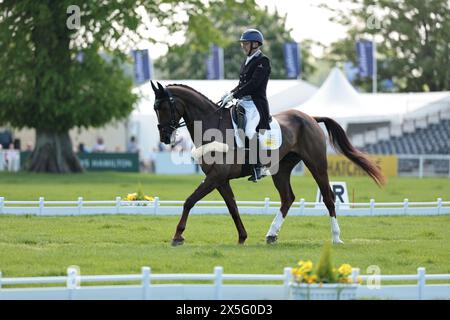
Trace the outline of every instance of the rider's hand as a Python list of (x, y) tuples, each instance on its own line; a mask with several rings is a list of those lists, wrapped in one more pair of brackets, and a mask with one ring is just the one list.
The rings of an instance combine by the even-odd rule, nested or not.
[(234, 98), (233, 93), (230, 93), (228, 94), (222, 98), (222, 103), (225, 105), (229, 102), (233, 100)]
[(228, 90), (227, 92), (225, 92), (223, 96), (221, 98), (222, 102), (230, 93)]

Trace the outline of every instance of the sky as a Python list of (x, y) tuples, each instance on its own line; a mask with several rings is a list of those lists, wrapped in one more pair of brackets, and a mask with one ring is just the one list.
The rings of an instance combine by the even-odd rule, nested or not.
[[(318, 41), (325, 45), (327, 45), (339, 39), (344, 38), (346, 29), (338, 24), (332, 22), (328, 20), (332, 14), (327, 10), (316, 7), (322, 3), (326, 2), (331, 7), (342, 7), (338, 0), (256, 0), (257, 4), (263, 7), (268, 6), (270, 12), (274, 12), (276, 8), (281, 15), (287, 14), (286, 27), (293, 29), (291, 34), (295, 41), (301, 43), (302, 40), (311, 39)], [(148, 48), (151, 59), (156, 59), (167, 52), (167, 46), (159, 44), (151, 44), (143, 42), (139, 49)], [(172, 37), (173, 43), (183, 43), (183, 35), (177, 35)], [(320, 55), (321, 51), (317, 47), (313, 54)], [(163, 39), (166, 36), (161, 29), (160, 35)]]

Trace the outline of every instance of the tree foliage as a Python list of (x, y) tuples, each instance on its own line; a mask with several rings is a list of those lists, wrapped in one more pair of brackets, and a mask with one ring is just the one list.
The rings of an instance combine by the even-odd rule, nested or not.
[[(141, 1), (129, 0), (115, 1), (111, 0), (95, 1), (69, 0), (5, 0), (0, 2), (0, 124), (20, 128), (26, 127), (36, 129), (36, 145), (31, 167), (38, 171), (52, 171), (56, 172), (79, 171), (80, 167), (73, 154), (68, 132), (72, 127), (97, 127), (107, 124), (112, 120), (125, 118), (131, 111), (138, 97), (131, 93), (132, 80), (124, 75), (121, 65), (128, 59), (128, 53), (143, 37), (152, 42), (158, 41), (154, 35), (146, 33), (145, 11), (151, 23), (174, 32), (187, 30), (191, 34), (198, 34), (197, 43), (201, 46), (217, 33), (210, 20), (204, 19), (206, 2), (199, 0), (186, 0), (182, 1), (164, 0)], [(102, 58), (101, 53), (108, 55), (108, 60)], [(176, 18), (184, 14), (188, 19)]]
[[(431, 91), (450, 90), (450, 10), (448, 0), (400, 0), (396, 1), (382, 0), (341, 0), (341, 2), (347, 3), (352, 9), (348, 11), (338, 10), (323, 6), (335, 12), (334, 20), (341, 24), (349, 27), (347, 38), (332, 45), (328, 53), (329, 59), (334, 62), (352, 61), (356, 64), (355, 40), (359, 38), (375, 39), (377, 43), (378, 77), (379, 82), (385, 79), (393, 79), (396, 91)], [(371, 79), (358, 79), (356, 83), (367, 90), (371, 88)]]
[[(168, 54), (156, 61), (155, 66), (160, 69), (163, 77), (171, 79), (206, 79), (206, 61), (208, 54), (209, 45), (216, 44), (224, 48), (224, 66), (225, 78), (234, 79), (238, 78), (240, 66), (244, 58), (243, 53), (238, 41), (243, 31), (248, 28), (257, 28), (264, 34), (265, 42), (262, 51), (271, 58), (272, 68), (271, 78), (278, 79), (286, 78), (283, 53), (283, 43), (293, 40), (290, 34), (291, 30), (286, 28), (286, 17), (281, 16), (276, 12), (270, 14), (267, 8), (259, 8), (253, 0), (243, 2), (242, 6), (231, 6), (229, 1), (222, 3), (215, 3), (209, 6), (204, 18), (214, 22), (214, 26), (218, 31), (214, 37), (207, 38), (208, 42), (202, 42), (202, 46), (198, 45), (198, 35), (188, 31), (185, 43), (170, 48)], [(314, 67), (311, 61), (310, 48), (312, 41), (305, 41), (302, 45), (302, 72), (307, 75), (314, 71)]]

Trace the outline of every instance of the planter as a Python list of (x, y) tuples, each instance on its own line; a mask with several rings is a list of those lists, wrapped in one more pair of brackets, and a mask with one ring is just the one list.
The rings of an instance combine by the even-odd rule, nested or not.
[(290, 291), (291, 299), (296, 300), (352, 300), (356, 299), (356, 290), (358, 286), (357, 284), (342, 284), (335, 283), (331, 284), (310, 284), (312, 285), (304, 284), (291, 284)]

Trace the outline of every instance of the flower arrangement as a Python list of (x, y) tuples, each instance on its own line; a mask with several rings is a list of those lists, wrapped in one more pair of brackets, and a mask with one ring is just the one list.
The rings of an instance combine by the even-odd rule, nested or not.
[(154, 197), (146, 195), (144, 193), (142, 190), (141, 184), (140, 186), (139, 184), (138, 191), (134, 193), (129, 193), (125, 198), (125, 200), (130, 201), (153, 201), (155, 200)]
[(317, 268), (315, 270), (313, 264), (310, 260), (306, 261), (300, 260), (295, 268), (292, 269), (292, 274), (296, 283), (304, 283), (308, 284), (317, 283), (321, 284), (326, 283), (351, 283), (351, 279), (349, 277), (352, 272), (352, 268), (350, 264), (343, 264), (337, 269), (332, 266), (331, 259), (331, 244), (327, 242), (324, 246)]
[(357, 285), (352, 283), (351, 275), (352, 269), (351, 264), (343, 264), (338, 268), (334, 268), (331, 261), (331, 243), (327, 242), (324, 246), (320, 259), (316, 267), (311, 260), (300, 260), (295, 268), (292, 269), (293, 281), (291, 286), (292, 290), (292, 296), (297, 299), (319, 299), (354, 299), (356, 295), (356, 291)]
[(292, 269), (292, 274), (296, 283), (305, 283), (309, 284), (316, 283), (351, 283), (351, 279), (349, 276), (351, 275), (352, 269), (351, 265), (347, 264), (342, 264), (338, 269), (334, 268), (332, 273), (333, 277), (329, 278), (319, 277), (317, 270), (313, 270), (313, 264), (310, 260), (306, 261), (301, 260), (298, 262), (298, 266)]

